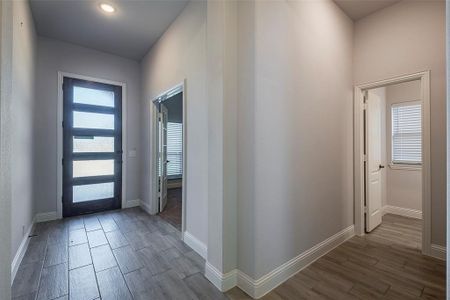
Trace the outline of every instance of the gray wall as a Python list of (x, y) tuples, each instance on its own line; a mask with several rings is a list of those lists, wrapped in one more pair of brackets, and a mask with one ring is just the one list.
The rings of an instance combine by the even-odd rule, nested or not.
[(26, 232), (32, 224), (35, 212), (35, 196), (33, 187), (35, 151), (34, 112), (36, 108), (35, 85), (36, 35), (29, 5), (27, 1), (13, 1), (13, 44), (12, 67), (12, 81), (11, 126), (13, 131), (11, 137), (11, 188), (12, 194), (11, 215), (15, 216), (11, 220), (11, 232), (12, 236), (11, 255), (12, 260)]
[(259, 278), (308, 249), (353, 224), (353, 107), (352, 74), (353, 22), (331, 1), (257, 1), (253, 4), (239, 3), (239, 91), (238, 110), (239, 114), (238, 165), (239, 269), (255, 279)]
[(207, 172), (208, 160), (208, 122), (206, 88), (206, 2), (191, 1), (141, 62), (142, 81), (141, 124), (142, 151), (141, 167), (141, 187), (142, 201), (151, 211), (157, 210), (151, 202), (152, 192), (152, 173), (150, 167), (152, 162), (151, 123), (152, 100), (157, 96), (165, 91), (186, 80), (186, 100), (187, 104), (185, 125), (187, 129), (186, 148), (187, 163), (186, 174), (187, 182), (186, 191), (186, 230), (205, 245), (207, 241), (207, 210), (208, 176)]
[(445, 105), (446, 95), (445, 60), (445, 1), (403, 1), (362, 19), (355, 23), (354, 42), (354, 84), (361, 84), (426, 70), (431, 70), (431, 173), (432, 181), (431, 185), (432, 203), (432, 244), (445, 245), (446, 213), (446, 132)]
[[(57, 189), (56, 159), (57, 155), (57, 97), (58, 71), (66, 72), (126, 83), (127, 87), (127, 133), (127, 151), (140, 148), (139, 124), (140, 110), (140, 74), (138, 62), (86, 48), (46, 38), (38, 38), (38, 62), (37, 77), (36, 138), (37, 142), (36, 149), (37, 161), (36, 168), (37, 172), (36, 183), (37, 212), (49, 212), (56, 211)], [(141, 156), (138, 150), (136, 158), (127, 156), (127, 181), (126, 200), (132, 200), (139, 199), (140, 191), (139, 171)]]

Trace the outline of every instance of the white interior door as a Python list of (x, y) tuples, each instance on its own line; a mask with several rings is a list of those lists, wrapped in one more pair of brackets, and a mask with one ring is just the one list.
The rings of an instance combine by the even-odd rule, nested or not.
[(167, 157), (167, 131), (168, 113), (168, 109), (161, 102), (160, 106), (159, 121), (159, 135), (160, 133), (159, 142), (160, 140), (159, 147), (159, 157), (160, 175), (159, 188), (160, 212), (163, 211), (167, 203), (167, 162), (168, 164)]
[(377, 94), (369, 90), (367, 93), (366, 128), (366, 147), (367, 151), (366, 174), (366, 210), (365, 217), (366, 231), (369, 232), (371, 231), (381, 224), (382, 218), (382, 174), (384, 167), (382, 164), (382, 109), (383, 101)]

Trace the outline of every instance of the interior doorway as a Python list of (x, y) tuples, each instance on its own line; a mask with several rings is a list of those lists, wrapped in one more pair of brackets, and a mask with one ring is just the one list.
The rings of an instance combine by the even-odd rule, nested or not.
[(421, 177), (422, 169), (422, 121), (422, 102), (420, 92), (420, 80), (414, 80), (371, 89), (365, 90), (365, 152), (366, 156), (365, 165), (365, 208), (365, 232), (372, 233), (380, 239), (394, 242), (416, 249), (421, 249), (422, 195), (422, 182)]
[(430, 212), (430, 177), (429, 94), (429, 72), (414, 74), (355, 87), (355, 228), (356, 234), (363, 235), (369, 233), (376, 235), (381, 239), (391, 240), (409, 247), (420, 249), (425, 254), (430, 254), (431, 241)]
[(154, 178), (156, 178), (154, 186), (154, 203), (157, 208), (156, 212), (166, 221), (182, 232), (184, 231), (185, 175), (185, 159), (186, 155), (185, 150), (185, 123), (184, 92), (183, 85), (178, 85), (153, 100), (154, 115), (154, 123), (153, 140), (156, 146), (154, 158), (156, 163), (154, 170)]

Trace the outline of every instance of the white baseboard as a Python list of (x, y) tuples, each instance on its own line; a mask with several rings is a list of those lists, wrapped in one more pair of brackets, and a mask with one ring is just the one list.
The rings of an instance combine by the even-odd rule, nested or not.
[(256, 280), (241, 272), (238, 272), (238, 281), (237, 285), (244, 291), (252, 297), (256, 299), (260, 298), (315, 261), (347, 240), (354, 236), (354, 224), (348, 227), (332, 236), (287, 262), (260, 278)]
[(146, 212), (151, 215), (155, 215), (156, 213), (151, 210), (149, 205), (146, 203), (142, 201), (140, 201), (140, 207)]
[(27, 251), (30, 239), (29, 237), (31, 234), (33, 230), (34, 226), (36, 222), (36, 216), (27, 230), (24, 235), (20, 245), (13, 259), (11, 266), (11, 285), (12, 285), (16, 275), (19, 267), (26, 252)]
[(208, 262), (206, 262), (205, 267), (205, 277), (218, 288), (221, 292), (225, 292), (231, 289), (237, 285), (237, 270), (234, 270), (225, 274), (222, 273), (213, 266)]
[(414, 218), (418, 219), (422, 219), (422, 211), (413, 209), (398, 207), (389, 205), (385, 205), (383, 208), (383, 214), (389, 213), (406, 217)]
[(327, 253), (354, 236), (354, 224), (339, 232), (292, 259), (260, 278), (256, 280), (239, 270), (234, 270), (224, 275), (213, 266), (207, 262), (205, 269), (205, 275), (220, 291), (226, 291), (232, 288), (236, 285), (254, 299), (259, 299), (300, 271)]
[(431, 256), (442, 260), (446, 260), (446, 247), (434, 244), (431, 244), (430, 255)]
[(195, 251), (202, 257), (206, 260), (207, 258), (207, 246), (191, 234), (189, 232), (185, 231), (183, 234), (183, 241), (190, 247)]
[(135, 199), (133, 200), (127, 200), (125, 203), (125, 207), (122, 208), (130, 208), (140, 206), (140, 199)]
[(55, 211), (51, 212), (41, 213), (36, 214), (35, 220), (36, 222), (37, 223), (51, 221), (59, 219), (58, 217), (58, 213)]

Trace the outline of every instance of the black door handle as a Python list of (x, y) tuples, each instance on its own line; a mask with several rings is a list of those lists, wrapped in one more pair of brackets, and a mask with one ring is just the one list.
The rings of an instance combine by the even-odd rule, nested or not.
[(379, 167), (379, 169), (382, 169), (386, 167), (380, 164)]

